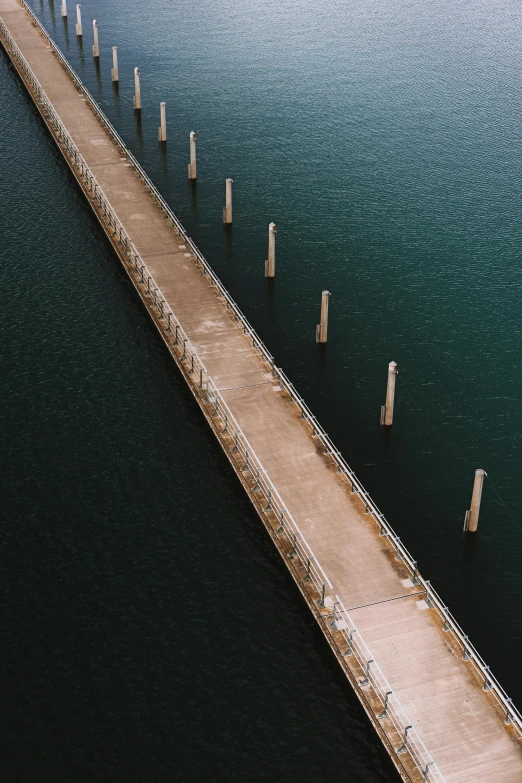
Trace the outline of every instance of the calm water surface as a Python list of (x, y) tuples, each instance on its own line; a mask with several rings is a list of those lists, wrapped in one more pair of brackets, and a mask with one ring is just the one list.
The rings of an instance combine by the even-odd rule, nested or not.
[[(59, 3), (32, 1), (34, 8), (284, 367), (511, 695), (522, 704), (519, 662), (522, 657), (520, 539), (522, 529), (521, 436), (520, 218), (521, 6), (514, 2), (334, 2), (324, 10), (309, 2), (233, 3), (91, 0), (83, 4), (84, 47), (75, 40), (73, 12), (64, 26)], [(394, 778), (249, 507), (88, 212), (3, 58), (2, 169), (11, 173), (3, 184), (5, 324), (2, 357), (9, 374), (5, 423), (8, 489), (6, 589), (12, 690), (4, 697), (15, 717), (7, 770), (12, 780), (37, 780), (45, 757), (50, 781), (63, 769), (63, 780), (142, 779), (331, 779), (340, 770), (354, 781)], [(460, 533), (476, 466), (488, 470), (479, 535), (471, 542)], [(399, 363), (396, 427), (385, 435), (378, 424), (389, 359)], [(323, 352), (313, 342), (322, 287), (332, 291), (329, 343)], [(278, 224), (277, 279), (270, 288), (262, 276), (268, 223)], [(225, 177), (234, 177), (234, 228), (229, 239), (221, 230)], [(193, 190), (186, 181), (189, 131), (198, 132), (198, 185)], [(143, 117), (138, 126), (132, 110), (132, 68), (142, 70)], [(164, 155), (156, 143), (160, 100), (167, 100), (169, 141)], [(111, 45), (119, 46), (121, 84), (117, 92), (110, 82)], [(91, 55), (91, 19), (99, 20), (101, 58), (96, 70)]]

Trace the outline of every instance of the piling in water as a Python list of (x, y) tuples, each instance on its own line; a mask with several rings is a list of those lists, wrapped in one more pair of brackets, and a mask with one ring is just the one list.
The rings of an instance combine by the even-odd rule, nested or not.
[(119, 82), (119, 78), (118, 61), (117, 47), (113, 45), (112, 49), (113, 61), (113, 66), (111, 70), (111, 77), (113, 82)]
[(93, 52), (93, 58), (99, 58), (99, 52), (98, 29), (98, 23), (95, 19), (93, 22), (93, 29), (94, 43), (92, 48)]
[(62, 0), (61, 9), (61, 14), (63, 18), (67, 18), (67, 9), (66, 0)]
[(328, 321), (329, 299), (331, 295), (329, 291), (323, 289), (322, 293), (321, 306), (321, 315), (320, 324), (316, 328), (316, 342), (323, 343), (327, 343)]
[(160, 142), (167, 142), (166, 112), (166, 103), (161, 101), (160, 106), (160, 126), (158, 130), (158, 136)]
[(482, 469), (477, 469), (475, 472), (474, 484), (472, 493), (471, 508), (465, 513), (464, 531), (472, 532), (476, 532), (478, 528), (478, 524), (483, 486), (484, 478), (488, 474)]
[(77, 19), (76, 28), (76, 33), (78, 37), (82, 37), (83, 35), (82, 27), (81, 14), (81, 5), (77, 3), (76, 8)]
[(141, 101), (140, 78), (140, 73), (139, 68), (135, 67), (134, 71), (135, 87), (135, 93), (133, 102), (134, 110), (141, 111)]
[(196, 133), (191, 131), (190, 136), (190, 162), (188, 165), (188, 178), (191, 180), (196, 180)]
[(276, 229), (276, 224), (272, 222), (269, 225), (268, 252), (268, 258), (265, 262), (265, 277), (271, 278), (275, 278), (275, 255)]
[(380, 424), (386, 426), (391, 426), (393, 422), (396, 376), (398, 372), (396, 363), (393, 361), (389, 363), (388, 370), (388, 375), (386, 399), (386, 404), (381, 407), (381, 417)]
[(230, 178), (226, 178), (226, 202), (225, 206), (223, 210), (223, 224), (232, 224), (232, 186), (233, 180)]

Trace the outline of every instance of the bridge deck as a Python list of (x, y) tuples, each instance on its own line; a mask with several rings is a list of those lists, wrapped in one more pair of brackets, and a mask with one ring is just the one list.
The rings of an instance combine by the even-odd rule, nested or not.
[(457, 648), (414, 586), (402, 585), (409, 574), (395, 557), (394, 550), (369, 520), (359, 499), (348, 491), (346, 480), (339, 476), (284, 393), (280, 392), (259, 356), (180, 243), (180, 239), (135, 172), (88, 105), (17, 0), (0, 0), (0, 15), (129, 234), (290, 511), (347, 609), (353, 608), (353, 616), (372, 653), (448, 783), (520, 783), (522, 779), (522, 754), (514, 731), (508, 727)]

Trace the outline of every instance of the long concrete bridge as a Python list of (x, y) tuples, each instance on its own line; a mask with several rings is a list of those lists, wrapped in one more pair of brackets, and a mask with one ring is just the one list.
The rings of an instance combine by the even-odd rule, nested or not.
[(165, 342), (316, 619), (404, 782), (522, 783), (522, 718), (476, 651), (373, 502), (239, 310), (137, 162), (23, 0), (0, 0), (0, 39), (94, 211)]

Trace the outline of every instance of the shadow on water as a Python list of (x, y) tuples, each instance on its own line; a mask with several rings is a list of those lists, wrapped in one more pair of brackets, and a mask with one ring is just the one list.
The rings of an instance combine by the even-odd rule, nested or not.
[(96, 82), (98, 89), (98, 94), (100, 94), (102, 89), (102, 82), (101, 73), (100, 58), (98, 57), (93, 58), (94, 62), (95, 71), (96, 77)]
[(141, 109), (134, 109), (135, 127), (135, 136), (137, 143), (137, 148), (140, 154), (143, 153), (144, 146), (144, 142), (142, 120), (142, 113)]
[(83, 40), (83, 35), (79, 36), (80, 35), (76, 35), (77, 45), (78, 43), (79, 57), (80, 63), (85, 66), (85, 56)]
[(70, 47), (70, 43), (68, 27), (68, 17), (63, 17), (62, 15), (62, 23), (63, 27), (64, 37), (65, 46), (67, 50), (68, 51)]
[(115, 107), (117, 111), (118, 116), (120, 116), (120, 94), (119, 81), (112, 81), (113, 102)]
[(232, 224), (223, 223), (224, 246), (225, 252), (225, 257), (227, 261), (230, 261), (233, 255), (234, 250), (233, 241), (233, 228)]
[(161, 177), (163, 183), (168, 183), (168, 151), (167, 142), (159, 141), (158, 144), (159, 148), (160, 168)]
[(198, 208), (197, 191), (197, 179), (187, 179), (187, 185), (189, 194), (190, 202), (191, 214), (194, 221), (197, 222), (198, 213), (197, 206)]
[[(475, 562), (478, 552), (478, 542), (477, 533), (471, 533), (467, 531), (461, 533), (459, 549), (461, 558), (461, 563), (467, 567), (471, 566)], [(464, 519), (464, 513), (463, 516), (463, 521)]]
[(393, 444), (393, 426), (386, 426), (379, 424), (379, 443), (385, 455), (390, 455)]

